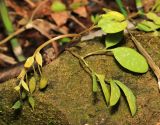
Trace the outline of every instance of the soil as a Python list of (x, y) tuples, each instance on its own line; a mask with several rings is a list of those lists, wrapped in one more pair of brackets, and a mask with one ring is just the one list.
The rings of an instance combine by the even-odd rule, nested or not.
[[(103, 96), (100, 92), (94, 95), (92, 91), (92, 81), (90, 76), (81, 66), (78, 59), (73, 56), (67, 51), (65, 51), (54, 61), (48, 65), (43, 68), (44, 75), (48, 77), (49, 81), (48, 87), (43, 91), (41, 92), (37, 89), (34, 95), (36, 102), (35, 110), (33, 112), (26, 100), (24, 104), (23, 109), (19, 111), (15, 111), (11, 109), (12, 106), (17, 99), (19, 95), (13, 89), (16, 85), (18, 81), (15, 78), (0, 84), (0, 121), (1, 125), (155, 125), (160, 123), (160, 106), (159, 93), (157, 84), (157, 80), (150, 68), (147, 73), (143, 74), (139, 74), (133, 73), (121, 67), (115, 60), (112, 56), (102, 55), (97, 55), (87, 58), (89, 65), (98, 73), (105, 74), (105, 77), (108, 79), (112, 78), (120, 81), (124, 83), (132, 90), (136, 97), (137, 101), (137, 111), (136, 116), (132, 117), (129, 110), (128, 105), (123, 94), (118, 104), (114, 107), (107, 107)], [(152, 34), (142, 33), (134, 33), (137, 39), (143, 46), (151, 56), (158, 66), (160, 66), (160, 39), (157, 37), (153, 37)], [(80, 55), (84, 55), (90, 52), (95, 51), (104, 47), (104, 43), (97, 39), (81, 42), (75, 47), (69, 48)], [(126, 36), (123, 43), (119, 45), (127, 46), (136, 49), (131, 39), (127, 36)]]

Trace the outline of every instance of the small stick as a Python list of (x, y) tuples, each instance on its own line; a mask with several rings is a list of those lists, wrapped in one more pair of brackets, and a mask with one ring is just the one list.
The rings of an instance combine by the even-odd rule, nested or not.
[(137, 40), (130, 32), (128, 29), (128, 33), (130, 34), (132, 40), (138, 49), (141, 53), (147, 60), (150, 67), (152, 69), (158, 80), (158, 85), (160, 91), (160, 71), (159, 67), (158, 67), (150, 56), (142, 46)]

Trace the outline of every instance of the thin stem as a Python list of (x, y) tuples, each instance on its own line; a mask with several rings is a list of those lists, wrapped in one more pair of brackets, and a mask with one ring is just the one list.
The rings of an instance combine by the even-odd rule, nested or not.
[(150, 56), (142, 46), (132, 34), (128, 29), (128, 33), (130, 34), (133, 41), (136, 46), (141, 53), (146, 59), (147, 60), (150, 67), (152, 69), (158, 80), (158, 86), (160, 91), (160, 69), (159, 68)]
[(32, 14), (29, 22), (32, 22), (34, 17), (35, 17), (36, 14), (39, 9), (44, 5), (45, 5), (46, 2), (48, 2), (48, 0), (44, 0), (44, 1), (39, 4), (41, 5), (38, 5), (35, 9)]
[[(0, 12), (3, 23), (5, 28), (8, 35), (12, 34), (14, 31), (14, 29), (11, 21), (9, 17), (8, 10), (7, 8), (4, 0), (0, 0)], [(17, 60), (20, 61), (20, 62), (25, 60), (25, 57), (23, 56), (22, 49), (16, 38), (14, 38), (10, 40), (11, 45), (15, 56), (16, 56)]]
[(106, 48), (102, 49), (86, 54), (83, 58), (87, 58), (87, 57), (95, 55), (98, 55), (107, 54), (105, 53), (111, 51), (106, 49)]
[(38, 47), (35, 51), (33, 56), (35, 56), (37, 52), (38, 52), (43, 48), (54, 41), (55, 41), (62, 38), (67, 37), (79, 37), (81, 35), (77, 34), (64, 34), (66, 35), (61, 35), (53, 38), (47, 41)]
[(12, 33), (7, 37), (1, 41), (0, 40), (0, 45), (1, 45), (7, 42), (12, 38), (21, 33), (25, 31), (26, 29), (27, 28), (23, 27), (21, 28), (16, 31)]

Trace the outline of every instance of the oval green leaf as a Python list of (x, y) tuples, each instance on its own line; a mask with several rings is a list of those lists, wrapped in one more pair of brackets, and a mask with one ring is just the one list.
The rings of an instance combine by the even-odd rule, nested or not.
[(129, 88), (119, 81), (118, 80), (114, 80), (119, 87), (121, 88), (125, 95), (128, 103), (129, 105), (129, 106), (132, 116), (134, 116), (136, 112), (136, 98), (132, 92)]
[(35, 77), (31, 77), (30, 81), (29, 82), (29, 89), (32, 94), (35, 90), (36, 88), (36, 81)]
[(124, 16), (125, 15), (123, 15), (120, 13), (115, 11), (111, 11), (107, 13), (102, 15), (102, 16), (98, 23), (98, 27), (99, 27), (106, 33), (116, 33), (124, 30), (127, 26), (127, 22)]
[(105, 76), (100, 74), (96, 74), (97, 78), (98, 78), (102, 88), (103, 93), (105, 97), (105, 99), (108, 105), (110, 96), (109, 90), (106, 85), (105, 82)]
[(112, 34), (107, 34), (105, 39), (105, 43), (106, 47), (107, 48), (111, 47), (117, 44), (122, 40), (123, 36), (123, 32), (120, 32)]
[(27, 83), (23, 80), (21, 80), (21, 84), (25, 90), (29, 92), (29, 89)]
[(125, 47), (119, 47), (117, 48), (116, 48), (112, 50), (114, 55), (114, 56), (119, 63), (120, 65), (129, 70), (133, 72), (142, 73), (144, 73), (148, 71), (148, 65), (146, 59), (136, 51), (133, 49)]
[(155, 14), (156, 13), (150, 12), (146, 14), (147, 18), (154, 21), (154, 23), (160, 25), (160, 17)]
[(34, 57), (32, 56), (30, 57), (26, 60), (26, 61), (24, 65), (25, 68), (29, 68), (33, 65), (34, 61)]
[(16, 103), (15, 101), (15, 103), (12, 107), (12, 109), (18, 110), (17, 109), (21, 108), (21, 103), (19, 99)]
[(38, 65), (42, 66), (42, 56), (38, 51), (35, 56), (35, 59), (38, 64)]
[(110, 106), (114, 106), (118, 101), (120, 97), (121, 93), (120, 95), (120, 89), (119, 88), (114, 81), (115, 80), (111, 80), (110, 82), (111, 88), (111, 93), (110, 102)]
[(55, 2), (54, 0), (51, 6), (51, 10), (55, 12), (61, 12), (66, 10), (66, 8), (65, 4), (64, 4), (60, 1), (59, 0), (55, 0)]
[(142, 31), (148, 32), (153, 31), (154, 31), (160, 28), (160, 25), (158, 25), (150, 21), (147, 21), (145, 20), (140, 23), (137, 23), (139, 24), (135, 27)]
[(29, 96), (28, 99), (28, 101), (34, 111), (35, 104), (35, 101), (33, 97), (31, 96)]

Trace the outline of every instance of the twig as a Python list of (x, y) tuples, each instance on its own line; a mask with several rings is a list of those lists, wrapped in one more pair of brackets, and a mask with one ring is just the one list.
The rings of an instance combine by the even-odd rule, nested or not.
[(88, 28), (83, 24), (76, 18), (74, 16), (70, 15), (70, 19), (71, 19), (83, 28), (86, 29)]
[(152, 69), (158, 80), (158, 86), (160, 91), (160, 71), (159, 67), (158, 67), (150, 56), (142, 46), (132, 34), (128, 29), (128, 33), (130, 34), (131, 38), (136, 46), (143, 56), (147, 59), (148, 63), (149, 64), (151, 69)]
[(0, 45), (4, 44), (5, 43), (11, 39), (12, 38), (21, 33), (25, 31), (26, 29), (27, 28), (23, 27), (21, 28), (16, 31), (12, 33), (7, 37), (1, 41), (0, 40)]

